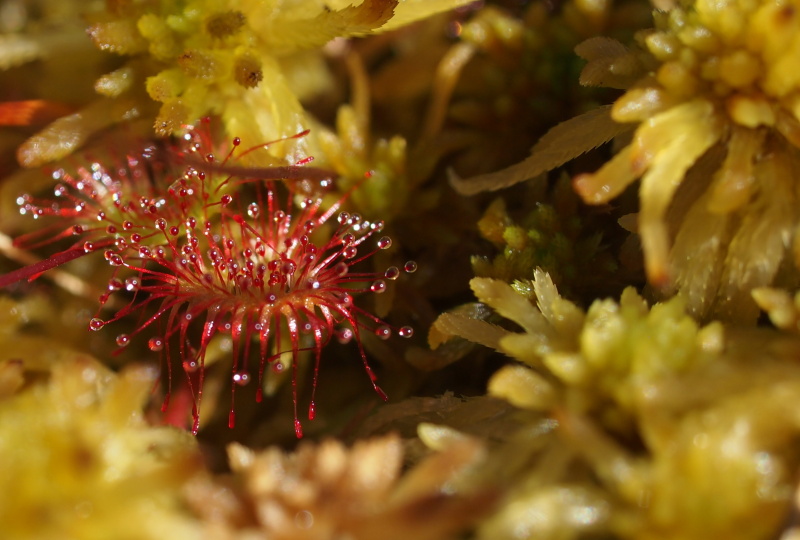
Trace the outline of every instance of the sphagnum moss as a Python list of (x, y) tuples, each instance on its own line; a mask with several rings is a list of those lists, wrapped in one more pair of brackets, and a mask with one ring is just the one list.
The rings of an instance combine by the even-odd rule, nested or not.
[(196, 538), (202, 530), (182, 501), (182, 486), (203, 463), (196, 442), (188, 433), (169, 427), (149, 425), (145, 414), (148, 395), (157, 376), (157, 370), (144, 366), (131, 366), (117, 374), (84, 353), (70, 350), (56, 341), (33, 336), (21, 330), (26, 319), (37, 318), (35, 306), (13, 303), (5, 297), (0, 303), (3, 310), (3, 331), (0, 338), (5, 353), (0, 361), (0, 456), (3, 466), (0, 478), (0, 511), (4, 538), (19, 540), (34, 538), (99, 538), (114, 534), (115, 524), (126, 523), (131, 538)]
[(536, 145), (530, 158), (508, 170), (459, 182), (460, 188), (467, 191), (496, 188), (541, 174), (624, 132), (632, 133), (630, 142), (596, 172), (575, 177), (575, 189), (588, 203), (603, 204), (611, 201), (640, 178), (638, 228), (643, 244), (648, 280), (667, 294), (676, 291), (687, 299), (690, 311), (700, 318), (720, 317), (740, 321), (754, 321), (758, 311), (749, 294), (753, 288), (782, 282), (794, 285), (797, 280), (783, 272), (787, 265), (798, 266), (796, 171), (800, 162), (800, 111), (797, 106), (800, 87), (791, 65), (798, 63), (798, 6), (771, 1), (714, 3), (701, 0), (681, 2), (669, 11), (654, 13), (655, 28), (637, 34), (638, 45), (631, 49), (609, 38), (591, 38), (575, 49), (588, 63), (581, 74), (581, 83), (627, 90), (609, 109), (599, 109), (558, 126)]
[(460, 533), (488, 511), (494, 498), (492, 492), (481, 488), (455, 491), (451, 487), (471, 468), (483, 459), (486, 450), (480, 441), (467, 438), (445, 444), (406, 472), (402, 472), (404, 452), (402, 439), (395, 434), (357, 441), (350, 449), (336, 440), (326, 440), (316, 444), (304, 443), (294, 452), (288, 453), (274, 447), (257, 452), (237, 444), (228, 446), (228, 456), (237, 486), (238, 508), (204, 500), (203, 495), (211, 495), (220, 486), (209, 483), (199, 484), (191, 502), (209, 530), (218, 537), (308, 540), (348, 537), (357, 540), (418, 538), (432, 540), (459, 538)]
[[(152, 114), (153, 105), (160, 104), (154, 122), (155, 133), (162, 136), (177, 133), (200, 117), (212, 114), (222, 118), (228, 135), (263, 141), (288, 137), (307, 128), (309, 123), (301, 101), (324, 92), (334, 83), (321, 51), (323, 46), (336, 38), (362, 36), (396, 28), (432, 14), (463, 5), (467, 0), (367, 0), (353, 4), (347, 1), (263, 2), (236, 0), (221, 3), (204, 0), (189, 0), (178, 2), (110, 2), (100, 11), (87, 7), (88, 34), (99, 49), (128, 58), (121, 67), (99, 78), (94, 87), (101, 97), (77, 113), (61, 118), (18, 147), (18, 158), (24, 166), (38, 166), (70, 154), (96, 132), (112, 124)], [(300, 141), (292, 148), (279, 150), (275, 155), (282, 159), (290, 154), (297, 160), (319, 152), (312, 138)]]
[[(498, 512), (480, 527), (483, 538), (567, 538), (589, 533), (611, 534), (626, 538), (765, 538), (778, 527), (792, 504), (794, 472), (800, 460), (793, 443), (800, 429), (797, 415), (779, 412), (800, 393), (800, 368), (794, 361), (800, 342), (767, 331), (740, 336), (718, 322), (702, 327), (686, 314), (683, 300), (677, 298), (650, 307), (632, 288), (624, 291), (619, 301), (598, 300), (585, 312), (561, 297), (547, 274), (537, 270), (534, 283), (536, 305), (500, 280), (477, 278), (471, 283), (477, 297), (520, 326), (523, 332), (511, 332), (449, 317), (447, 327), (453, 335), (489, 344), (520, 362), (500, 369), (489, 381), (489, 393), (508, 400), (525, 412), (518, 434), (507, 439), (486, 472), (513, 484)], [(773, 347), (759, 349), (765, 341)]]

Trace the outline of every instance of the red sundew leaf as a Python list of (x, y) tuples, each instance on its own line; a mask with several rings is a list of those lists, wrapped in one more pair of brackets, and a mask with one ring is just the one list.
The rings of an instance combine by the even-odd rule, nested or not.
[[(70, 248), (41, 261), (0, 276), (0, 288), (4, 288), (25, 279), (32, 281), (39, 277), (40, 275), (49, 270), (93, 252), (93, 250), (88, 250), (82, 245)], [(105, 248), (113, 243), (110, 241), (96, 243), (94, 250)]]

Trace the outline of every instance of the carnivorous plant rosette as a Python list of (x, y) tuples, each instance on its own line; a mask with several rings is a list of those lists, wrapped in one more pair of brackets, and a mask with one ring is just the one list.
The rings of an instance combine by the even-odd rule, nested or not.
[[(230, 428), (235, 425), (234, 389), (256, 378), (249, 368), (251, 348), (258, 349), (256, 400), (262, 400), (262, 380), (268, 365), (278, 372), (290, 364), (279, 361), (285, 351), (291, 351), (292, 391), (295, 410), (295, 434), (303, 436), (297, 413), (298, 355), (305, 350), (315, 354), (314, 391), (323, 347), (334, 338), (342, 342), (355, 341), (365, 369), (378, 395), (386, 399), (368, 362), (359, 333), (365, 329), (386, 340), (395, 332), (402, 337), (412, 337), (412, 327), (393, 328), (355, 303), (353, 296), (360, 292), (382, 293), (404, 272), (414, 272), (417, 264), (409, 260), (401, 269), (393, 265), (381, 271), (361, 271), (359, 264), (393, 244), (387, 235), (369, 244), (384, 228), (383, 221), (369, 221), (354, 213), (338, 212), (347, 195), (325, 209), (321, 195), (332, 182), (323, 170), (301, 167), (257, 169), (238, 166), (239, 158), (266, 146), (262, 145), (238, 152), (240, 138), (217, 158), (207, 121), (195, 129), (188, 127), (177, 148), (160, 151), (166, 156), (155, 157), (152, 147), (108, 167), (97, 162), (73, 175), (60, 168), (55, 173), (54, 201), (21, 194), (18, 200), (21, 212), (39, 218), (54, 216), (71, 222), (65, 229), (43, 228), (44, 235), (55, 230), (55, 239), (73, 235), (85, 240), (43, 262), (0, 277), (0, 286), (37, 275), (51, 267), (95, 251), (103, 251), (106, 260), (115, 270), (100, 301), (103, 306), (113, 294), (129, 292), (134, 296), (108, 320), (97, 316), (88, 321), (89, 330), (98, 331), (111, 323), (138, 313), (140, 321), (134, 332), (116, 336), (117, 346), (126, 348), (137, 334), (155, 331), (147, 346), (170, 362), (170, 351), (177, 349), (191, 401), (193, 432), (198, 432), (207, 348), (215, 336), (229, 333), (232, 345)], [(164, 410), (169, 406), (172, 377), (171, 364)], [(308, 417), (315, 418), (315, 402), (312, 394)]]

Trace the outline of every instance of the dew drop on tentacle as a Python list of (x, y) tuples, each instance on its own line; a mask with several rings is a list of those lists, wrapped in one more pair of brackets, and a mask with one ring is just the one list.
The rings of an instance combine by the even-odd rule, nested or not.
[(194, 373), (199, 369), (200, 365), (198, 361), (194, 360), (187, 360), (182, 362), (182, 367), (186, 373)]
[(346, 262), (341, 261), (333, 266), (333, 273), (335, 277), (344, 277), (349, 271), (349, 267)]
[(254, 219), (259, 217), (260, 213), (260, 208), (258, 204), (254, 202), (253, 202), (248, 205), (247, 212), (248, 216)]
[(125, 280), (125, 285), (124, 283), (125, 289), (129, 292), (134, 292), (138, 290), (140, 286), (140, 282), (138, 278), (134, 277), (130, 277)]
[(392, 332), (391, 328), (387, 325), (381, 325), (374, 330), (375, 335), (381, 339), (385, 340), (391, 337)]
[(405, 338), (409, 338), (413, 336), (413, 328), (410, 326), (404, 326), (400, 328), (399, 327), (398, 334), (399, 336)]
[(101, 319), (97, 318), (92, 318), (89, 323), (89, 329), (93, 331), (97, 331), (104, 327), (106, 323), (106, 322)]
[(390, 237), (386, 236), (384, 236), (378, 240), (377, 245), (379, 249), (387, 249), (392, 246), (392, 241)]
[(110, 291), (114, 291), (122, 289), (124, 285), (122, 280), (118, 278), (111, 278), (108, 282), (108, 290)]
[(346, 344), (350, 342), (353, 337), (353, 333), (352, 329), (348, 328), (342, 328), (335, 331), (335, 337), (340, 344)]
[(120, 347), (126, 347), (130, 342), (130, 337), (126, 334), (119, 334), (116, 338), (116, 344)]
[(250, 382), (251, 378), (249, 372), (245, 371), (239, 371), (232, 374), (232, 379), (235, 384), (239, 386), (245, 386)]
[(103, 253), (105, 258), (111, 266), (119, 266), (123, 265), (123, 260), (121, 256), (112, 250), (107, 250)]
[(409, 261), (405, 263), (404, 267), (404, 271), (407, 273), (413, 273), (417, 271), (418, 266), (416, 262), (414, 261)]
[(280, 273), (287, 275), (293, 275), (296, 270), (297, 266), (295, 262), (291, 259), (287, 259), (282, 262), (280, 266)]
[(303, 433), (302, 426), (299, 420), (295, 419), (294, 423), (295, 431), (296, 436), (298, 439), (303, 437)]
[(384, 276), (387, 279), (391, 280), (395, 280), (399, 277), (400, 273), (400, 271), (397, 267), (393, 266), (391, 266), (385, 271)]
[(381, 280), (376, 280), (376, 281), (372, 283), (370, 287), (370, 291), (376, 293), (381, 293), (385, 292), (386, 288), (386, 284), (385, 281)]
[(151, 351), (156, 352), (163, 350), (164, 342), (162, 338), (158, 337), (154, 337), (149, 339), (148, 343), (148, 347)]

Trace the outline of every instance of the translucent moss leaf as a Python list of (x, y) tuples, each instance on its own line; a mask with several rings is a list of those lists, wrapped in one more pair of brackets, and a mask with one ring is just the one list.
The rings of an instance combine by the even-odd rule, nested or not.
[(765, 287), (752, 290), (752, 296), (760, 308), (768, 313), (769, 317), (773, 324), (779, 328), (795, 333), (800, 333), (800, 294), (794, 296), (794, 299), (786, 290)]
[(418, 427), (420, 438), (437, 452), (423, 461), (401, 479), (392, 495), (392, 501), (396, 503), (410, 501), (440, 492), (444, 487), (458, 482), (459, 476), (485, 456), (485, 448), (480, 440), (465, 435), (450, 427), (424, 423)]
[(725, 248), (729, 243), (732, 232), (730, 216), (711, 213), (707, 209), (708, 198), (707, 194), (695, 201), (684, 219), (680, 230), (675, 239), (670, 255), (670, 264), (673, 274), (673, 286), (681, 290), (681, 295), (687, 299), (687, 308), (691, 314), (700, 319), (706, 318), (713, 308), (715, 296), (709, 292), (718, 290), (721, 276)]
[(561, 335), (571, 338), (578, 335), (584, 323), (584, 315), (580, 308), (571, 302), (562, 298), (549, 274), (538, 267), (534, 272), (534, 290), (536, 295), (538, 307), (542, 314), (557, 331)]
[(84, 143), (88, 137), (100, 130), (123, 119), (134, 118), (138, 113), (135, 103), (131, 99), (115, 98), (107, 98), (92, 103), (80, 111), (60, 118), (35, 135), (31, 137), (17, 148), (17, 158), (20, 164), (25, 167), (36, 167), (61, 158), (70, 154)]
[(432, 349), (436, 349), (443, 343), (453, 337), (460, 337), (468, 340), (494, 349), (498, 349), (500, 339), (509, 332), (498, 326), (460, 314), (450, 313), (442, 313), (434, 323), (429, 334), (429, 344)]
[(757, 154), (761, 147), (766, 134), (765, 132), (736, 127), (732, 130), (728, 148), (728, 152), (722, 165), (715, 175), (708, 206), (709, 211), (720, 214), (726, 214), (739, 208), (749, 201), (753, 193), (756, 180), (753, 170)]
[(29, 36), (15, 35), (4, 35), (0, 37), (0, 69), (5, 70), (33, 61), (41, 57), (44, 52), (42, 47), (39, 41)]
[(605, 37), (596, 37), (585, 41), (575, 47), (576, 54), (589, 62), (580, 73), (580, 84), (587, 86), (599, 86), (623, 89), (629, 88), (639, 75), (640, 67), (635, 55), (626, 47), (616, 40)]
[(534, 410), (547, 410), (555, 404), (556, 392), (552, 384), (535, 371), (521, 365), (510, 365), (504, 367), (492, 376), (489, 382), (488, 389), (489, 394), (506, 400), (515, 406), (520, 408)]
[(726, 320), (754, 321), (757, 316), (757, 309), (750, 295), (752, 289), (770, 285), (779, 271), (779, 267), (788, 249), (785, 239), (790, 237), (795, 226), (797, 201), (793, 183), (787, 180), (793, 178), (791, 161), (783, 154), (775, 154), (765, 158), (756, 165), (756, 173), (762, 186), (756, 201), (759, 206), (746, 215), (729, 244), (718, 297), (718, 315)]
[(531, 155), (523, 161), (500, 171), (463, 179), (452, 173), (450, 181), (454, 188), (463, 195), (470, 195), (485, 191), (493, 191), (511, 186), (528, 179), (533, 178), (562, 165), (571, 160), (611, 140), (631, 127), (615, 123), (610, 116), (610, 106), (603, 106), (557, 125), (541, 138), (531, 151)]
[(669, 237), (664, 215), (677, 188), (684, 178), (687, 170), (701, 157), (703, 153), (719, 140), (721, 133), (718, 125), (715, 121), (711, 104), (704, 100), (697, 100), (673, 108), (669, 111), (661, 114), (638, 129), (633, 143), (634, 151), (633, 161), (649, 168), (642, 178), (640, 190), (641, 208), (639, 216), (639, 228), (645, 253), (646, 268), (649, 281), (654, 284), (663, 285), (669, 280), (667, 259), (669, 250)]
[(473, 3), (474, 0), (400, 0), (395, 10), (394, 16), (385, 24), (380, 29), (381, 32), (395, 29), (408, 24), (431, 16), (438, 13)]
[(496, 310), (502, 316), (510, 319), (519, 324), (529, 333), (533, 334), (546, 333), (549, 327), (547, 320), (526, 298), (518, 293), (509, 285), (501, 280), (486, 278), (475, 278), (470, 281), (470, 285), (477, 298), (482, 302), (487, 304)]
[(87, 27), (87, 33), (99, 49), (122, 55), (128, 55), (142, 52), (147, 49), (147, 42), (138, 29), (135, 21), (131, 19), (126, 19), (122, 20), (117, 20), (98, 22)]
[(324, 9), (318, 14), (307, 19), (287, 21), (279, 18), (274, 25), (269, 25), (269, 33), (265, 39), (278, 46), (290, 45), (294, 48), (306, 48), (321, 47), (334, 38), (366, 35), (381, 27), (392, 18), (399, 0), (365, 0), (359, 6), (349, 6), (339, 10)]

